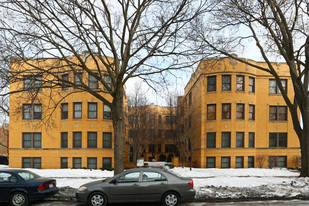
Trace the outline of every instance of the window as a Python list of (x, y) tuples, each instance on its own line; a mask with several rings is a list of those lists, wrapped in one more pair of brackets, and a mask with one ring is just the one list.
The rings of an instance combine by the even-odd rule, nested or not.
[(110, 157), (103, 157), (103, 168), (112, 168), (112, 158)]
[(155, 123), (155, 115), (153, 114), (149, 114), (149, 124), (154, 125)]
[(207, 79), (207, 92), (212, 92), (216, 91), (216, 76), (208, 76)]
[(81, 169), (82, 168), (82, 164), (81, 157), (73, 157), (73, 168), (76, 169)]
[(170, 153), (177, 153), (177, 149), (176, 145), (172, 144), (166, 144), (165, 147), (165, 152)]
[(90, 157), (88, 158), (87, 159), (87, 168), (90, 169), (97, 169), (97, 158), (95, 157)]
[(255, 93), (255, 78), (253, 77), (249, 77), (249, 92), (254, 93)]
[(138, 133), (138, 130), (129, 130), (129, 138), (133, 138), (132, 139), (136, 137), (137, 137)]
[(231, 104), (229, 103), (223, 103), (222, 106), (222, 119), (231, 119)]
[(22, 157), (22, 167), (25, 168), (32, 168), (41, 169), (41, 157)]
[(216, 168), (216, 157), (206, 157), (206, 168)]
[(168, 124), (176, 124), (176, 116), (165, 116), (165, 123)]
[(214, 104), (211, 104), (207, 105), (207, 120), (216, 120), (216, 105)]
[(168, 139), (176, 139), (176, 133), (177, 135), (176, 130), (166, 130), (165, 133), (165, 138)]
[(167, 180), (166, 177), (159, 173), (155, 172), (143, 172), (142, 181), (145, 182), (165, 181)]
[(80, 72), (76, 73), (74, 75), (74, 89), (79, 89), (83, 87), (81, 86), (83, 81), (83, 74)]
[(162, 115), (159, 115), (158, 119), (158, 123), (161, 124), (162, 122)]
[(162, 145), (160, 144), (158, 144), (158, 153), (162, 152), (161, 151), (161, 149)]
[(269, 147), (272, 148), (286, 148), (287, 146), (287, 133), (269, 133)]
[(236, 119), (241, 120), (245, 119), (244, 118), (244, 104), (239, 104), (241, 103), (237, 104), (236, 105)]
[(96, 79), (97, 74), (91, 75), (92, 74), (88, 74), (88, 85), (90, 89), (98, 89), (98, 82), (97, 77)]
[(23, 82), (24, 90), (29, 91), (41, 91), (42, 89), (42, 76), (40, 75), (28, 75), (23, 77)]
[(136, 115), (130, 115), (129, 118), (129, 124), (132, 125), (136, 125), (138, 122), (138, 116)]
[(191, 106), (192, 102), (192, 92), (190, 92), (189, 95), (189, 106)]
[(255, 146), (255, 133), (251, 132), (249, 132), (249, 136), (248, 147), (250, 148), (254, 148)]
[(244, 133), (242, 132), (236, 132), (236, 147), (239, 148), (243, 148), (244, 146)]
[(149, 144), (148, 148), (150, 153), (155, 153), (155, 145), (153, 144)]
[(230, 157), (221, 157), (221, 168), (230, 168)]
[(249, 105), (249, 120), (255, 120), (255, 105)]
[(244, 168), (244, 157), (236, 157), (236, 162), (235, 167), (238, 168)]
[(61, 76), (62, 82), (61, 83), (62, 87), (62, 91), (67, 91), (69, 86), (69, 82), (68, 84), (69, 80), (69, 75), (68, 74), (64, 74)]
[[(0, 172), (0, 184), (15, 183), (17, 183), (18, 180), (16, 176), (12, 174), (5, 172)], [(3, 188), (4, 186), (4, 188), (7, 186), (2, 185)]]
[(97, 103), (92, 102), (88, 102), (88, 119), (97, 119)]
[(68, 103), (62, 103), (61, 106), (61, 119), (68, 119)]
[(82, 133), (80, 132), (73, 132), (73, 148), (81, 148), (82, 146)]
[(26, 120), (40, 120), (42, 117), (42, 105), (40, 104), (23, 104), (23, 119)]
[(112, 109), (108, 106), (104, 104), (103, 107), (103, 119), (112, 119), (111, 110)]
[(68, 133), (66, 132), (61, 132), (61, 148), (68, 148)]
[[(275, 79), (270, 79), (269, 82), (269, 94), (281, 94), (281, 91), (279, 89), (279, 87), (278, 87)], [(281, 80), (281, 83), (283, 88), (286, 93), (287, 91), (287, 81), (288, 80), (285, 79)]]
[(269, 106), (269, 120), (272, 121), (287, 121), (287, 107), (285, 106)]
[(104, 80), (105, 84), (109, 87), (104, 86), (104, 91), (110, 91), (112, 88), (112, 82), (110, 76), (106, 75), (104, 75)]
[(216, 148), (216, 133), (214, 132), (210, 132), (212, 133), (207, 133), (207, 143), (206, 147), (209, 148)]
[(81, 119), (82, 117), (82, 103), (78, 102), (74, 103), (73, 104), (74, 109), (73, 114), (73, 118), (76, 119)]
[(244, 87), (244, 76), (242, 75), (237, 75), (236, 78), (236, 90), (239, 91), (244, 91), (245, 90)]
[(222, 91), (230, 91), (231, 89), (231, 76), (229, 75), (222, 75)]
[(138, 182), (139, 180), (140, 172), (130, 172), (132, 173), (128, 173), (122, 176), (121, 176), (117, 179), (117, 183), (127, 183)]
[(287, 165), (287, 157), (285, 156), (269, 156), (269, 168), (276, 167), (286, 167)]
[(66, 157), (61, 157), (61, 167), (59, 168), (63, 169), (67, 169), (68, 167), (68, 158)]
[(254, 156), (249, 156), (248, 159), (248, 168), (254, 168)]
[(222, 137), (221, 147), (224, 148), (230, 148), (231, 146), (231, 133), (229, 132), (222, 132), (222, 136), (221, 139)]
[(23, 138), (23, 148), (41, 148), (41, 133), (24, 133), (22, 134)]
[(103, 132), (103, 148), (112, 148), (112, 133), (107, 132)]
[(97, 148), (97, 132), (88, 132), (88, 148)]

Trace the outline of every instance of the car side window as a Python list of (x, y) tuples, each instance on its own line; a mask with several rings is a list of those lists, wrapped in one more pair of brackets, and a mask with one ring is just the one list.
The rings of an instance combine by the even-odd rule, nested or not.
[(165, 176), (160, 173), (156, 172), (143, 172), (142, 181), (145, 182), (163, 181), (166, 181), (167, 180)]
[(117, 179), (117, 183), (125, 183), (138, 182), (139, 180), (140, 172), (130, 172), (132, 173), (128, 173), (122, 176)]
[(17, 181), (17, 177), (14, 175), (9, 173), (1, 172), (0, 173), (0, 184), (5, 183), (16, 183)]

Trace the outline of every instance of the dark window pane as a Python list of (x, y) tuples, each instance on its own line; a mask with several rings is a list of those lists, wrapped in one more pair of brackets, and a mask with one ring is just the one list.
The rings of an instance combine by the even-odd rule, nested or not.
[(103, 168), (112, 168), (112, 158), (108, 157), (104, 157), (103, 160)]
[(244, 104), (236, 104), (236, 119), (244, 119)]
[(235, 164), (236, 168), (243, 168), (244, 166), (244, 157), (236, 157), (236, 166)]
[(73, 118), (76, 119), (81, 119), (82, 117), (82, 103), (74, 103), (73, 106), (74, 106), (74, 110), (73, 113), (74, 111)]
[(222, 104), (222, 119), (231, 119), (231, 104), (229, 103), (226, 103)]
[(222, 132), (222, 143), (221, 147), (224, 148), (230, 148), (231, 146), (231, 141), (230, 134), (231, 136), (230, 132)]
[(215, 163), (216, 159), (215, 157), (207, 157), (206, 160), (206, 168), (215, 168), (216, 167), (216, 163), (215, 165), (216, 161)]
[(111, 108), (109, 106), (104, 104), (103, 107), (103, 111), (104, 109), (103, 114), (103, 119), (112, 119), (111, 110)]
[(236, 147), (238, 147), (243, 148), (244, 146), (244, 133), (242, 132), (237, 132), (236, 135)]
[(97, 103), (96, 103), (90, 102), (92, 103), (88, 103), (88, 119), (97, 119)]
[(82, 133), (80, 132), (73, 132), (73, 148), (81, 148), (82, 146)]
[(73, 168), (76, 169), (81, 169), (82, 167), (82, 163), (81, 165), (82, 162), (80, 157), (74, 157), (73, 160)]
[(207, 148), (216, 148), (216, 133), (207, 133)]
[(61, 157), (61, 169), (67, 169), (68, 167), (68, 158), (66, 157)]
[(97, 132), (88, 132), (88, 148), (97, 148)]
[(231, 89), (231, 76), (229, 75), (223, 75), (222, 78), (222, 91), (230, 91)]
[[(103, 148), (112, 148), (112, 133), (104, 132), (103, 135)], [(135, 131), (134, 129), (133, 131)]]
[(255, 133), (250, 132), (249, 134), (249, 138), (248, 147), (250, 148), (254, 148), (255, 146)]
[(64, 103), (62, 104), (61, 105), (61, 119), (68, 119), (68, 103)]
[(230, 157), (221, 157), (221, 168), (230, 168)]
[(89, 158), (87, 158), (87, 168), (90, 169), (97, 169), (97, 158), (93, 157)]
[(210, 105), (207, 105), (207, 119), (210, 120), (216, 120), (216, 105), (214, 104)]
[(207, 91), (209, 92), (216, 91), (216, 76), (211, 76), (207, 77)]
[(244, 91), (244, 76), (242, 75), (237, 75), (236, 78), (236, 90), (239, 91)]

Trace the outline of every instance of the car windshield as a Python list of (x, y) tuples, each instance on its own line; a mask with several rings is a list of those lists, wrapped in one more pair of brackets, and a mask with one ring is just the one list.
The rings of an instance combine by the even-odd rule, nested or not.
[(34, 180), (40, 178), (40, 176), (36, 174), (29, 171), (21, 171), (23, 172), (18, 172), (18, 174), (22, 177), (24, 181), (29, 181)]

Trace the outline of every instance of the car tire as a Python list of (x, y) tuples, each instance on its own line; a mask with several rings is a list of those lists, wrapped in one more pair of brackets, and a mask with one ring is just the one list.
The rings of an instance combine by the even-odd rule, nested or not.
[(179, 196), (176, 192), (170, 191), (171, 192), (166, 192), (162, 197), (162, 205), (167, 206), (176, 206), (178, 205), (180, 201), (180, 197)]
[(94, 192), (96, 193), (91, 194), (88, 200), (88, 205), (91, 206), (106, 206), (107, 204), (107, 198), (103, 193), (99, 192)]
[(13, 193), (10, 197), (9, 202), (10, 200), (10, 205), (13, 206), (27, 206), (29, 203), (28, 197), (25, 193), (21, 192), (17, 192)]

